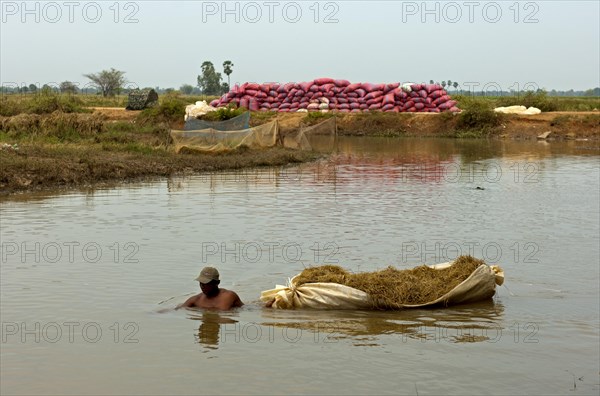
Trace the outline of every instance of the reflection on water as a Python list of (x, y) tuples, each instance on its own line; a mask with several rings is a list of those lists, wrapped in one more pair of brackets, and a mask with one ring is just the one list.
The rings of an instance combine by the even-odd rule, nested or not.
[(189, 312), (188, 319), (201, 321), (197, 334), (197, 342), (208, 349), (218, 349), (220, 333), (221, 333), (221, 324), (234, 324), (239, 322), (231, 318), (223, 316), (219, 312), (207, 310), (202, 310), (201, 316), (195, 313)]
[[(356, 346), (379, 346), (381, 336), (399, 335), (398, 341), (406, 342), (409, 338), (426, 341), (458, 343), (473, 342), (497, 342), (502, 335), (504, 307), (500, 302), (489, 301), (443, 309), (424, 309), (387, 312), (383, 311), (328, 311), (317, 313), (310, 311), (296, 312), (292, 314), (274, 310), (264, 310), (263, 317), (270, 320), (261, 323), (262, 326), (271, 326), (284, 329), (296, 329), (313, 333), (315, 338), (323, 338), (328, 341), (348, 339)], [(298, 315), (304, 319), (300, 321)]]

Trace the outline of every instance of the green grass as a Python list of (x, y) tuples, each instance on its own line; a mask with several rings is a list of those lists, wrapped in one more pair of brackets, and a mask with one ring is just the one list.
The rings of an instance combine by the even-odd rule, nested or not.
[(531, 106), (536, 107), (545, 112), (552, 111), (592, 111), (600, 109), (600, 97), (553, 97), (549, 96), (544, 92), (532, 93), (534, 92), (527, 92), (520, 95), (510, 96), (476, 96), (452, 95), (452, 98), (458, 102), (458, 107), (463, 109), (466, 102), (472, 102), (474, 101), (489, 104), (492, 108), (516, 105)]

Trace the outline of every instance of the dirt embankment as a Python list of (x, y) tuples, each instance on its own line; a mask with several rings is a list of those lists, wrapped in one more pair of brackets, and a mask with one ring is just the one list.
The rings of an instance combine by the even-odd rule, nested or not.
[[(274, 166), (307, 161), (318, 157), (314, 153), (289, 150), (280, 148), (256, 151), (244, 151), (226, 155), (176, 154), (164, 144), (168, 130), (140, 133), (136, 124), (139, 111), (126, 111), (121, 108), (95, 108), (93, 112), (100, 115), (103, 121), (123, 127), (119, 122), (130, 123), (132, 131), (114, 135), (109, 134), (95, 135), (78, 143), (62, 143), (49, 140), (21, 139), (17, 149), (10, 147), (0, 148), (0, 194), (46, 189), (68, 188), (128, 181), (160, 176), (262, 166)], [(343, 135), (374, 136), (461, 137), (456, 132), (457, 115), (444, 114), (373, 113), (369, 114), (339, 114), (337, 118), (338, 134)], [(600, 140), (600, 112), (556, 112), (525, 116), (509, 115), (502, 117), (501, 124), (486, 132), (485, 136), (505, 138), (516, 138), (534, 139), (540, 134), (551, 131), (550, 139), (577, 139), (581, 138)], [(322, 116), (309, 116), (305, 113), (262, 113), (252, 115), (251, 125), (261, 124), (277, 117), (283, 132), (323, 121), (329, 114)], [(13, 142), (9, 135), (4, 135), (0, 145)], [(178, 128), (184, 126), (182, 122), (171, 127)], [(43, 123), (37, 126), (45, 131)]]
[[(339, 135), (378, 136), (425, 136), (429, 137), (442, 136), (453, 137), (457, 115), (452, 116), (432, 113), (375, 113), (373, 114), (337, 114), (338, 129)], [(534, 139), (545, 132), (551, 132), (549, 139), (574, 139), (579, 138), (600, 139), (600, 112), (551, 112), (534, 115), (504, 115), (501, 124), (491, 130), (488, 136), (492, 137), (522, 139)], [(251, 125), (257, 125), (277, 117), (282, 131), (294, 130), (308, 123), (320, 122), (319, 120), (307, 121), (307, 113), (280, 113), (275, 115), (251, 117)], [(134, 121), (139, 111), (126, 111), (121, 108), (94, 108), (94, 112), (101, 114), (114, 121)]]

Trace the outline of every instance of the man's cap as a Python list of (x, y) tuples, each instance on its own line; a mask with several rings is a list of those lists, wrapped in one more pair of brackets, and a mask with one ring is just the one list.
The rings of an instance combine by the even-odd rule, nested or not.
[(219, 273), (217, 269), (213, 267), (206, 267), (201, 270), (199, 276), (195, 279), (201, 283), (208, 283), (214, 280), (219, 280)]

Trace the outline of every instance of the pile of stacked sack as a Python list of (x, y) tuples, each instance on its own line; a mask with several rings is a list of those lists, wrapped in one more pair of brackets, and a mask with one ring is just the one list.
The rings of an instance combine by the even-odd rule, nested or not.
[(246, 83), (234, 86), (232, 90), (221, 97), (212, 101), (210, 105), (216, 107), (221, 107), (233, 104), (239, 107), (245, 107), (252, 111), (277, 111), (281, 112), (314, 111), (360, 112), (369, 111), (398, 112), (428, 112), (439, 113), (444, 111), (459, 112), (455, 102), (439, 84), (392, 83), (388, 84), (352, 83), (346, 80), (337, 80), (329, 78), (321, 78), (308, 82), (280, 84), (275, 83), (269, 84)]

